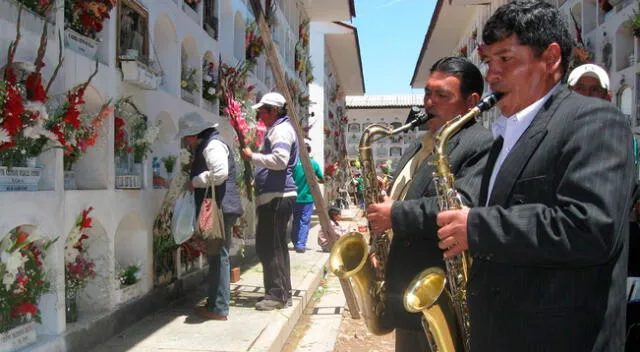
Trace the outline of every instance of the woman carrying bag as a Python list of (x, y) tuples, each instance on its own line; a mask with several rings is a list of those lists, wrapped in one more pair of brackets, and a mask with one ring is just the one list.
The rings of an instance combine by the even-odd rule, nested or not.
[[(182, 139), (184, 143), (192, 152), (194, 156), (190, 174), (190, 181), (184, 186), (194, 194), (197, 218), (195, 237), (206, 233), (207, 236), (222, 237), (216, 230), (219, 224), (217, 211), (221, 208), (223, 222), (224, 234), (223, 241), (213, 241), (203, 238), (207, 245), (205, 249), (209, 264), (209, 273), (207, 279), (209, 287), (208, 292), (209, 296), (206, 306), (196, 308), (196, 312), (201, 318), (217, 320), (226, 320), (229, 312), (230, 290), (230, 273), (229, 252), (232, 236), (232, 226), (243, 213), (240, 196), (236, 183), (236, 172), (233, 154), (216, 129), (217, 125), (206, 121), (197, 113), (191, 112), (180, 118), (177, 139)], [(204, 224), (207, 231), (198, 231)], [(215, 202), (211, 202), (213, 193)], [(207, 227), (212, 225), (213, 231)]]

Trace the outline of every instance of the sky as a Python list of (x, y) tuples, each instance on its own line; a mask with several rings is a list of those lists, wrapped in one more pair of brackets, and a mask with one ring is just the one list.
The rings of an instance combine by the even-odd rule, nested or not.
[(410, 83), (436, 1), (432, 0), (355, 0), (356, 17), (351, 22), (357, 27), (362, 61), (365, 85), (365, 95), (402, 94), (422, 94), (422, 90), (410, 89)]

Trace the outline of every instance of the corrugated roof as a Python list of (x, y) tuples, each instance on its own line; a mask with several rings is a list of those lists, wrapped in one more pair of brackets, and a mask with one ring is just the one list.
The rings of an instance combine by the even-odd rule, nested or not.
[(423, 106), (423, 94), (410, 94), (408, 95), (383, 95), (361, 96), (346, 96), (346, 108), (366, 108), (389, 107), (400, 107)]

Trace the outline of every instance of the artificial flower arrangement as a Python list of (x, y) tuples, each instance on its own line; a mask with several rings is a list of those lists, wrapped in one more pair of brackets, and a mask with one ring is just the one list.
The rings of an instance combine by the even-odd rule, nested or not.
[(20, 3), (30, 10), (44, 17), (53, 7), (55, 0), (19, 0)]
[(133, 159), (134, 163), (141, 163), (148, 155), (152, 151), (151, 147), (158, 138), (160, 130), (160, 121), (158, 121), (152, 126), (147, 129), (147, 119), (145, 115), (141, 113), (134, 103), (128, 98), (121, 98), (115, 105), (114, 113), (115, 115), (115, 151), (116, 155), (122, 158), (129, 154), (133, 154)]
[(245, 38), (246, 60), (250, 62), (255, 65), (257, 61), (257, 59), (262, 53), (264, 49), (264, 43), (262, 38), (260, 34), (255, 21), (252, 21), (247, 23), (246, 27)]
[(88, 214), (94, 209), (90, 207), (82, 211), (83, 212), (76, 219), (75, 223), (68, 235), (65, 244), (65, 293), (68, 298), (75, 298), (79, 292), (83, 290), (91, 280), (96, 277), (95, 264), (91, 258), (87, 255), (87, 248), (83, 242), (88, 239), (87, 230), (92, 227), (92, 219)]
[(208, 62), (204, 61), (203, 68), (202, 96), (206, 101), (214, 102), (218, 98), (217, 93), (217, 83), (215, 75), (215, 66), (214, 62)]
[[(20, 31), (21, 21), (21, 9), (20, 7), (17, 23), (16, 38), (9, 46), (3, 79), (0, 83), (0, 165), (5, 165), (9, 167), (25, 165), (27, 159), (38, 156), (47, 148), (57, 147), (61, 145), (57, 137), (52, 131), (55, 126), (49, 119), (48, 113), (45, 104), (48, 98), (48, 91), (57, 74), (62, 63), (61, 58), (52, 77), (45, 89), (41, 71), (44, 66), (44, 57), (46, 50), (46, 35), (41, 40), (34, 63), (15, 63), (14, 59), (21, 37)], [(42, 31), (46, 31), (45, 25)]]
[(0, 276), (2, 280), (0, 287), (0, 334), (13, 328), (33, 320), (40, 323), (41, 319), (38, 303), (41, 296), (50, 291), (50, 283), (47, 278), (43, 261), (46, 251), (57, 240), (46, 240), (41, 238), (36, 234), (29, 234), (21, 227), (16, 227), (0, 241)]
[(110, 17), (109, 12), (117, 5), (117, 0), (94, 0), (90, 1), (82, 0), (65, 0), (64, 6), (65, 14), (65, 26), (83, 35), (93, 39), (104, 29), (103, 22)]
[[(219, 74), (219, 89), (221, 100), (221, 110), (224, 115), (228, 117), (231, 125), (236, 133), (236, 141), (241, 149), (250, 146), (252, 150), (258, 150), (262, 143), (266, 127), (261, 121), (256, 121), (255, 112), (250, 108), (249, 101), (249, 94), (253, 90), (253, 86), (248, 86), (247, 81), (248, 75), (251, 65), (244, 61), (234, 68), (224, 64), (220, 65)], [(251, 202), (252, 198), (252, 170), (251, 165), (247, 160), (237, 165), (243, 165), (243, 183), (238, 183), (240, 188)]]

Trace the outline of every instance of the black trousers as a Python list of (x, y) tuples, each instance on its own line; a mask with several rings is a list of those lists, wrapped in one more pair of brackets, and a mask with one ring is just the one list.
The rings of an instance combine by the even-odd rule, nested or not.
[(396, 328), (395, 331), (396, 335), (395, 346), (395, 352), (431, 352), (431, 350), (425, 334), (423, 331), (417, 330), (410, 330), (406, 329)]
[(265, 289), (265, 299), (280, 301), (286, 304), (291, 295), (290, 259), (288, 249), (288, 240), (287, 224), (292, 214), (294, 204), (296, 197), (286, 197), (284, 198), (276, 198), (266, 204), (259, 206), (257, 210), (258, 216), (258, 220), (256, 236), (256, 251), (263, 267), (263, 281)]

